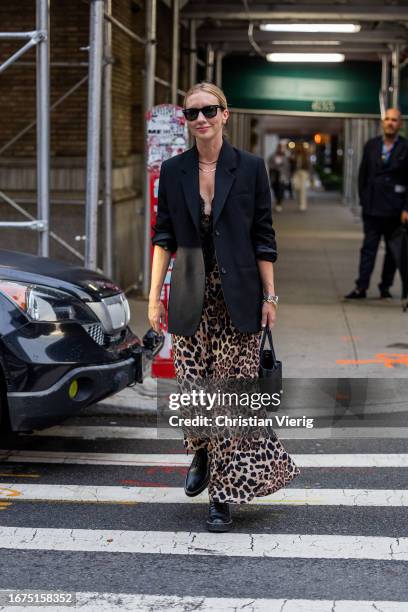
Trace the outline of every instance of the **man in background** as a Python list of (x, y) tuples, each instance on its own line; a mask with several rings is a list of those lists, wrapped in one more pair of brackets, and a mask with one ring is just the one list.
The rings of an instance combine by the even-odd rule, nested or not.
[(370, 139), (365, 145), (358, 178), (358, 187), (364, 230), (364, 239), (360, 254), (359, 274), (355, 289), (345, 296), (346, 299), (365, 299), (375, 263), (376, 256), (382, 236), (386, 246), (386, 252), (379, 289), (381, 298), (391, 298), (390, 288), (393, 283), (396, 267), (393, 257), (388, 245), (391, 236), (401, 223), (408, 223), (408, 141), (399, 134), (402, 124), (402, 115), (398, 109), (389, 108), (382, 121), (383, 135)]

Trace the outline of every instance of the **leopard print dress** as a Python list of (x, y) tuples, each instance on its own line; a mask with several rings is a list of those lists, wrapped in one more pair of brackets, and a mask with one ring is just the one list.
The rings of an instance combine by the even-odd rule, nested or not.
[[(187, 380), (241, 378), (253, 379), (258, 377), (260, 334), (240, 333), (232, 323), (223, 296), (212, 236), (212, 214), (205, 214), (204, 202), (201, 197), (200, 227), (206, 275), (203, 311), (199, 327), (193, 336), (172, 335), (174, 362), (177, 382), (181, 385)], [(284, 487), (301, 472), (272, 430), (264, 430), (260, 436), (239, 435), (231, 438), (219, 433), (209, 436), (195, 436), (188, 433), (184, 435), (184, 445), (188, 453), (207, 446), (210, 462), (210, 481), (207, 490), (212, 501), (240, 504), (249, 502), (255, 497), (266, 496)], [(190, 416), (194, 413), (191, 407)]]

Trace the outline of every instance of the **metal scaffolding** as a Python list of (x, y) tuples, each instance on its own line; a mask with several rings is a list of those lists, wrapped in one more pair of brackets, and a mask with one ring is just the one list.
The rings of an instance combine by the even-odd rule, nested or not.
[[(146, 33), (147, 37), (145, 57), (145, 87), (144, 110), (145, 114), (154, 105), (155, 91), (156, 48), (157, 4), (157, 0), (146, 0)], [(145, 145), (144, 184), (144, 228), (143, 263), (143, 293), (146, 297), (149, 291), (150, 277), (150, 246), (151, 220), (149, 190), (149, 175), (147, 169), (147, 141), (146, 122), (144, 122), (145, 132)]]
[[(157, 0), (146, 0), (146, 38), (140, 37), (112, 15), (112, 0), (90, 0), (89, 62), (56, 62), (51, 65), (62, 67), (71, 66), (88, 67), (88, 73), (50, 106), (49, 77), (50, 70), (49, 31), (49, 0), (36, 0), (36, 30), (25, 32), (12, 32), (0, 33), (0, 40), (22, 40), (25, 44), (0, 65), (0, 74), (25, 54), (28, 50), (37, 45), (36, 62), (23, 62), (29, 66), (35, 64), (37, 72), (37, 117), (0, 148), (0, 156), (33, 128), (37, 127), (37, 217), (33, 216), (9, 196), (0, 191), (0, 198), (25, 217), (27, 221), (0, 222), (0, 228), (15, 228), (36, 230), (39, 236), (38, 253), (44, 256), (49, 256), (49, 238), (52, 238), (91, 269), (98, 269), (98, 209), (103, 193), (104, 248), (103, 253), (103, 270), (109, 277), (113, 274), (112, 201), (113, 182), (112, 177), (112, 27), (116, 28), (135, 42), (145, 47), (145, 87), (144, 112), (154, 105), (155, 83), (159, 82), (170, 89), (173, 104), (185, 92), (178, 87), (180, 6), (180, 0), (173, 0), (172, 80), (168, 82), (156, 76), (156, 56)], [(85, 256), (55, 233), (49, 230), (50, 200), (50, 113), (83, 85), (88, 80), (87, 162), (85, 216)], [(143, 288), (147, 294), (150, 272), (150, 209), (148, 203), (147, 171), (145, 163), (145, 233), (143, 275), (144, 279)], [(103, 146), (104, 189), (100, 189), (100, 149), (101, 139)], [(197, 62), (196, 51), (192, 56), (190, 75), (192, 79)]]
[(172, 62), (171, 66), (172, 70), (171, 75), (171, 102), (174, 106), (177, 104), (178, 94), (179, 60), (179, 38), (180, 16), (180, 0), (172, 0), (172, 12), (173, 16), (172, 29)]
[(112, 25), (111, 21), (112, 5), (112, 0), (105, 0), (105, 17), (108, 21), (105, 23), (104, 40), (104, 57), (103, 80), (103, 140), (104, 162), (104, 215), (105, 237), (104, 262), (104, 271), (110, 278), (113, 273), (113, 254), (112, 225), (113, 221), (112, 214), (112, 193), (113, 189), (112, 180), (112, 67), (113, 63), (112, 52)]
[(101, 107), (102, 99), (102, 70), (103, 46), (104, 0), (92, 0), (90, 6), (90, 37), (89, 60), (88, 102), (87, 165), (86, 200), (86, 212), (85, 229), (86, 233), (85, 250), (85, 266), (91, 269), (97, 269), (97, 241), (98, 219), (99, 186), (100, 158)]
[[(0, 33), (0, 40), (28, 40), (23, 46), (0, 65), (0, 74), (13, 64), (29, 50), (37, 45), (36, 66), (37, 146), (37, 219), (27, 213), (25, 215), (31, 221), (0, 222), (0, 228), (7, 228), (31, 229), (39, 232), (38, 254), (48, 257), (49, 251), (49, 152), (50, 127), (49, 118), (50, 112), (49, 91), (49, 0), (37, 0), (36, 7), (36, 30), (28, 32)], [(0, 191), (0, 198), (21, 212), (21, 207), (11, 198)]]

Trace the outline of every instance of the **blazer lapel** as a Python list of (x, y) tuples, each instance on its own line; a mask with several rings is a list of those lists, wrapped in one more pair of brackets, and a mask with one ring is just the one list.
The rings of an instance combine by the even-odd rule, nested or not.
[(198, 158), (198, 154), (196, 146), (194, 146), (187, 151), (183, 161), (182, 169), (182, 185), (185, 199), (195, 226), (199, 232), (200, 218), (199, 183)]
[(383, 140), (382, 137), (379, 137), (375, 151), (375, 159), (377, 168), (379, 171), (383, 170), (382, 153)]
[[(214, 227), (223, 209), (224, 205), (235, 179), (235, 174), (230, 171), (236, 169), (236, 155), (232, 146), (224, 139), (220, 153), (215, 176), (215, 187), (213, 207), (213, 225)], [(195, 145), (186, 152), (181, 169), (182, 171), (182, 185), (185, 199), (195, 226), (199, 232), (200, 224), (200, 202), (198, 156), (198, 151)]]
[(402, 142), (401, 138), (398, 138), (398, 140), (395, 144), (393, 148), (390, 156), (389, 165), (391, 165), (396, 158), (397, 154), (399, 154), (400, 151), (403, 143)]
[(213, 226), (215, 227), (222, 211), (227, 198), (235, 179), (235, 174), (230, 171), (236, 169), (236, 155), (232, 146), (224, 139), (219, 158), (215, 175), (215, 191), (213, 207)]

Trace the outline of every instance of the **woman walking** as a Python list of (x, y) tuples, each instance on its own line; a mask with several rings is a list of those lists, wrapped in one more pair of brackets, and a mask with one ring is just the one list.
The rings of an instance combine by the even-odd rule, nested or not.
[(290, 167), (289, 160), (281, 143), (279, 143), (275, 152), (269, 159), (269, 174), (271, 186), (273, 190), (275, 202), (275, 210), (278, 212), (282, 212), (283, 206), (282, 207), (285, 191), (285, 186), (289, 184), (290, 180)]
[[(212, 83), (198, 83), (187, 92), (184, 102), (184, 114), (195, 143), (191, 149), (162, 163), (159, 186), (158, 213), (152, 241), (154, 245), (151, 288), (149, 298), (149, 321), (157, 332), (166, 315), (160, 295), (171, 255), (176, 251), (176, 261), (172, 273), (168, 317), (168, 329), (172, 334), (172, 340), (176, 378), (179, 383), (197, 380), (255, 379), (258, 375), (261, 327), (274, 326), (278, 299), (274, 292), (273, 263), (277, 257), (275, 235), (272, 226), (270, 189), (263, 159), (231, 146), (223, 136), (223, 130), (229, 115), (225, 94)], [(210, 504), (207, 526), (210, 531), (228, 531), (232, 525), (229, 504), (247, 503), (254, 498), (270, 494), (285, 486), (300, 472), (275, 435), (225, 437), (221, 432), (210, 437), (189, 433), (184, 437), (185, 449), (196, 452), (186, 478), (185, 491), (188, 496), (198, 495), (208, 486)]]

